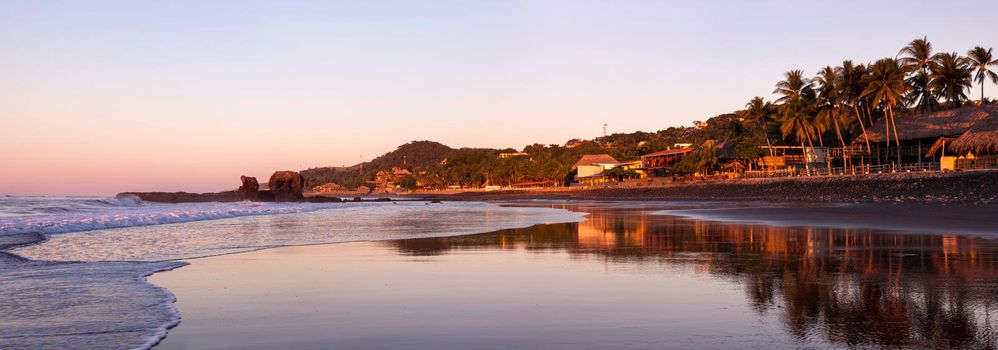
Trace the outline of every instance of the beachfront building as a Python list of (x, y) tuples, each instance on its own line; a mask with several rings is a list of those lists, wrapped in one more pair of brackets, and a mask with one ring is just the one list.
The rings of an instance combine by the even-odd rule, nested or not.
[(648, 154), (641, 156), (641, 167), (643, 172), (649, 176), (665, 176), (671, 172), (673, 166), (679, 162), (685, 155), (692, 153), (695, 149), (688, 144), (685, 144), (685, 147), (678, 147)]
[(759, 146), (765, 155), (758, 162), (759, 167), (768, 170), (779, 170), (793, 168), (803, 167), (807, 165), (822, 165), (827, 162), (827, 157), (830, 152), (828, 147), (783, 146)]
[(374, 189), (376, 193), (390, 193), (395, 192), (401, 180), (407, 176), (412, 175), (411, 171), (407, 169), (397, 167), (393, 167), (390, 171), (380, 171), (376, 174), (374, 183), (375, 187)]
[(935, 112), (900, 116), (895, 120), (897, 137), (900, 142), (900, 147), (896, 146), (893, 125), (890, 129), (885, 123), (879, 122), (868, 129), (866, 139), (862, 135), (854, 142), (855, 146), (865, 147), (865, 141), (869, 140), (871, 149), (869, 160), (870, 164), (890, 164), (897, 163), (899, 153), (902, 165), (925, 164), (945, 170), (961, 169), (957, 165), (958, 161), (965, 168), (977, 168), (988, 166), (988, 161), (993, 161), (993, 156), (979, 162), (968, 159), (977, 159), (979, 155), (994, 154), (995, 127), (998, 126), (998, 105), (982, 105), (965, 107)]
[(965, 132), (949, 144), (954, 156), (942, 156), (941, 159), (952, 160), (954, 169), (998, 169), (998, 115), (992, 113), (978, 121)]
[(593, 155), (583, 155), (572, 168), (575, 173), (576, 181), (582, 184), (592, 185), (606, 183), (614, 180), (609, 177), (604, 175), (605, 171), (618, 167), (621, 163), (610, 155), (604, 154), (597, 154)]

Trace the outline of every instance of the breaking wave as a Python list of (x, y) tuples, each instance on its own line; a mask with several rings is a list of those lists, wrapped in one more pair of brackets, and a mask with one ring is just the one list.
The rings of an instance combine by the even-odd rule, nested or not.
[[(123, 198), (54, 200), (47, 205), (32, 205), (38, 200), (20, 200), (21, 208), (14, 210), (8, 210), (0, 218), (0, 235), (31, 233), (53, 234), (128, 227), (178, 223), (229, 218), (245, 216), (299, 213), (331, 208), (336, 203), (270, 203), (248, 202), (217, 203), (155, 204), (145, 204), (139, 198)], [(18, 204), (2, 203), (0, 209)], [(0, 202), (19, 201), (3, 197)]]

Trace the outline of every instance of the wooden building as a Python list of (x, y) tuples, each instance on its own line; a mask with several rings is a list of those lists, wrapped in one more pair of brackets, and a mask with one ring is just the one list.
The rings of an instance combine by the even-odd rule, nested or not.
[(657, 152), (651, 153), (641, 156), (641, 169), (647, 174), (651, 176), (664, 176), (671, 172), (673, 166), (681, 160), (686, 155), (695, 151), (694, 147), (683, 147), (681, 148), (669, 149)]

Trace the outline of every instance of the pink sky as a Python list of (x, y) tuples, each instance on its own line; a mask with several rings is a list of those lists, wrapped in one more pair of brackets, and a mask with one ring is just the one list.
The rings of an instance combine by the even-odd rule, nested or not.
[[(849, 58), (862, 63), (893, 54), (913, 38), (928, 35), (938, 51), (965, 52), (975, 45), (992, 46), (998, 22), (970, 20), (963, 11), (936, 12), (936, 2), (864, 2), (865, 11), (822, 3), (750, 2), (575, 1), (561, 0), (482, 2), (180, 1), (154, 2), (0, 1), (0, 190), (0, 195), (111, 195), (124, 191), (216, 191), (237, 188), (240, 174), (266, 180), (273, 171), (356, 164), (413, 140), (435, 140), (454, 147), (520, 148), (532, 143), (564, 143), (567, 139), (599, 137), (606, 122), (610, 132), (656, 131), (739, 109), (755, 95), (769, 98), (775, 82), (790, 68), (811, 73)], [(941, 26), (896, 25), (929, 12)], [(980, 13), (998, 13), (998, 1), (964, 5)], [(787, 31), (786, 18), (799, 18), (801, 25)], [(995, 96), (998, 86), (987, 84), (987, 96)]]

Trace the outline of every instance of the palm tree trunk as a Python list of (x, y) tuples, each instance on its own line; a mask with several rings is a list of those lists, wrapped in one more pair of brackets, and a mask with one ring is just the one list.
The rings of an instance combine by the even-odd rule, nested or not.
[[(887, 120), (887, 118), (884, 118), (884, 159), (880, 160), (883, 162), (880, 164), (887, 164), (887, 155), (891, 153), (891, 127), (890, 120)], [(877, 152), (879, 156), (880, 152)]]
[(775, 156), (774, 149), (773, 151), (772, 145), (769, 138), (768, 137), (768, 131), (767, 124), (763, 119), (762, 125), (764, 136), (766, 140), (768, 148), (769, 153), (770, 151), (770, 156)]
[[(810, 131), (808, 130), (807, 126), (804, 126), (805, 135), (807, 139), (808, 143), (808, 145), (811, 149), (812, 155), (814, 152), (814, 148), (812, 139), (810, 135)], [(810, 176), (809, 165), (810, 164), (808, 155), (805, 149), (804, 155), (804, 159), (806, 167), (808, 174), (808, 176)]]
[[(841, 133), (839, 124), (837, 120), (835, 110), (832, 110), (831, 113), (834, 127), (835, 127), (836, 134), (842, 146), (843, 168), (844, 170), (846, 166), (846, 146), (844, 142), (844, 138), (843, 138)], [(831, 158), (829, 156), (829, 163)], [(831, 168), (831, 165), (828, 166)]]
[(862, 132), (868, 154), (871, 152), (871, 149), (866, 130), (858, 108), (854, 105), (855, 106), (852, 106), (857, 119), (861, 127)]
[(895, 117), (894, 115), (892, 106), (888, 105), (887, 107), (891, 122), (895, 139), (895, 141), (897, 148), (897, 157), (898, 165), (900, 166), (902, 162), (901, 159), (901, 152), (899, 138), (897, 133)]
[(807, 176), (810, 176), (809, 163), (807, 158), (807, 154), (806, 149), (804, 142), (804, 139), (800, 139), (801, 147), (802, 147), (803, 159)]
[(866, 112), (868, 120), (872, 126), (875, 121), (873, 115), (872, 110), (870, 106), (866, 106)]

